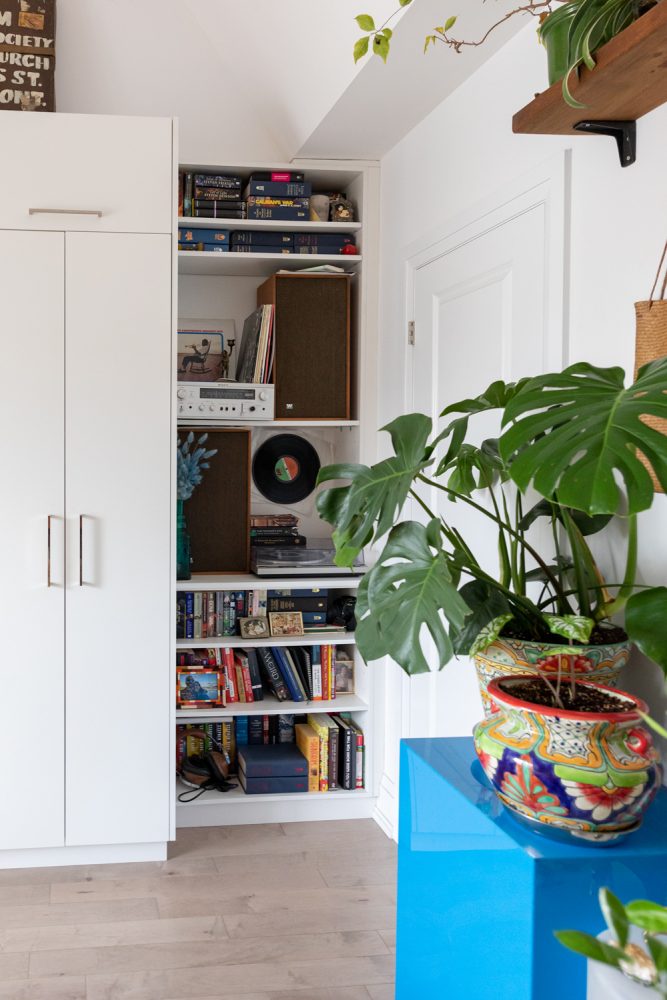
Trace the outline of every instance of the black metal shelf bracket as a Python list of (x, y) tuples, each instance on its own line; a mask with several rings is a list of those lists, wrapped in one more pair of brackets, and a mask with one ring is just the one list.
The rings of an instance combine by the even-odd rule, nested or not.
[(615, 139), (618, 149), (621, 167), (628, 167), (636, 161), (636, 120), (620, 120), (616, 121), (602, 120), (584, 120), (574, 125), (574, 129), (581, 132), (592, 134), (606, 135)]

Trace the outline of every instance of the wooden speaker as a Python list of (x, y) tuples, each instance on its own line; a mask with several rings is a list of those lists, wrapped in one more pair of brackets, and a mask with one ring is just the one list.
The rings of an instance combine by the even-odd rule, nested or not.
[(350, 419), (350, 277), (346, 275), (275, 274), (258, 288), (258, 305), (274, 304), (275, 357), (274, 370), (276, 419)]
[[(217, 429), (207, 429), (206, 449), (217, 449), (217, 454), (210, 459), (210, 468), (204, 471), (203, 480), (185, 504), (185, 515), (191, 542), (192, 573), (248, 573), (249, 566), (250, 466), (250, 430)], [(205, 431), (195, 430), (197, 436)]]

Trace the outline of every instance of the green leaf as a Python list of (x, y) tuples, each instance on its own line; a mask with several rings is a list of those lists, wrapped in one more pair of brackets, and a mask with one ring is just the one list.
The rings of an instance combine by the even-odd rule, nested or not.
[(667, 973), (667, 945), (657, 938), (649, 936), (646, 939), (646, 944), (651, 957), (658, 973)]
[(351, 464), (332, 465), (321, 469), (318, 478), (318, 483), (349, 478), (350, 485), (329, 488), (321, 492), (317, 500), (317, 508), (321, 517), (334, 526), (338, 565), (349, 566), (357, 553), (375, 537), (376, 541), (386, 534), (394, 524), (405, 502), (414, 479), (432, 460), (427, 444), (432, 427), (431, 419), (421, 414), (409, 414), (398, 418), (383, 429), (390, 434), (395, 452), (393, 456), (371, 467)]
[(449, 423), (434, 441), (434, 446), (451, 436), (451, 440), (444, 461), (448, 461), (455, 457), (466, 436), (470, 416), (497, 409), (504, 409), (509, 402), (528, 380), (524, 379), (516, 383), (506, 383), (499, 381), (490, 384), (486, 390), (477, 397), (467, 399), (451, 404), (442, 411), (440, 416), (444, 417), (456, 413), (460, 413), (464, 415)]
[(482, 628), (477, 637), (472, 644), (469, 651), (469, 655), (473, 656), (477, 653), (482, 651), (496, 641), (505, 625), (514, 618), (512, 612), (501, 615), (493, 619), (489, 624)]
[(643, 900), (636, 900), (627, 904), (625, 908), (631, 923), (643, 930), (652, 933), (667, 933), (667, 908), (654, 902)]
[(460, 629), (469, 609), (457, 591), (447, 556), (440, 546), (440, 522), (435, 518), (428, 526), (408, 521), (397, 525), (390, 533), (377, 563), (366, 575), (359, 590), (357, 608), (358, 625), (355, 637), (361, 654), (366, 661), (389, 655), (409, 674), (427, 672), (430, 668), (422, 648), (421, 635), (425, 627), (434, 642), (439, 667), (443, 666), (452, 658), (453, 650), (445, 621)]
[(654, 661), (667, 675), (667, 587), (656, 587), (640, 591), (629, 598), (626, 606), (625, 627), (629, 637), (646, 657)]
[(648, 715), (640, 710), (638, 710), (639, 714), (647, 726), (660, 735), (663, 739), (667, 740), (667, 729), (666, 729)]
[(399, 0), (399, 3), (400, 7), (404, 7), (409, 5), (412, 1), (413, 0)]
[(375, 31), (375, 23), (373, 17), (368, 14), (360, 14), (354, 18), (362, 31), (371, 32)]
[(450, 16), (445, 22), (444, 28), (444, 32), (449, 31), (453, 27), (457, 20), (457, 16)]
[(479, 580), (470, 580), (460, 588), (459, 594), (470, 610), (460, 630), (450, 629), (455, 655), (471, 655), (471, 647), (484, 628), (495, 619), (506, 616), (508, 621), (512, 616), (507, 598), (501, 591), (485, 581)]
[[(568, 507), (569, 514), (582, 535), (586, 536), (598, 533), (606, 527), (612, 519), (612, 515), (600, 515), (590, 516), (581, 511)], [(556, 516), (561, 523), (563, 519), (563, 509), (557, 502), (546, 499), (542, 499), (525, 514), (519, 526), (524, 532), (539, 518)]]
[(393, 35), (393, 31), (389, 28), (384, 28), (381, 33), (382, 34), (388, 39), (391, 39)]
[(620, 969), (620, 963), (626, 957), (623, 951), (610, 944), (605, 943), (590, 935), (582, 932), (571, 930), (553, 932), (560, 943), (570, 950), (589, 958)]
[(624, 370), (617, 368), (601, 369), (586, 363), (572, 365), (561, 373), (552, 373), (529, 380), (506, 406), (502, 425), (515, 421), (501, 436), (500, 450), (512, 478), (523, 492), (532, 484), (543, 497), (550, 498), (557, 493), (560, 504), (594, 514), (614, 514), (619, 510), (620, 494), (615, 475), (619, 475), (625, 484), (629, 514), (650, 508), (654, 494), (652, 479), (637, 454), (637, 448), (648, 458), (663, 488), (667, 489), (667, 436), (643, 423), (642, 416), (667, 417), (667, 356), (642, 367), (634, 385), (624, 388)]
[(373, 41), (373, 52), (382, 58), (383, 62), (386, 62), (389, 53), (390, 45), (390, 40), (383, 34), (375, 34)]
[(559, 635), (583, 644), (587, 643), (595, 623), (592, 619), (583, 616), (575, 615), (566, 615), (544, 614), (544, 618), (550, 630), (554, 634)]
[(629, 923), (625, 908), (618, 898), (607, 888), (602, 887), (599, 892), (599, 901), (602, 912), (609, 929), (613, 934), (616, 942), (623, 950), (628, 943)]
[(367, 54), (369, 46), (369, 36), (363, 36), (356, 41), (353, 51), (354, 59), (355, 63), (356, 63)]
[(424, 48), (424, 53), (426, 53), (428, 49), (430, 44), (434, 44), (436, 41), (436, 35), (427, 35), (425, 39)]

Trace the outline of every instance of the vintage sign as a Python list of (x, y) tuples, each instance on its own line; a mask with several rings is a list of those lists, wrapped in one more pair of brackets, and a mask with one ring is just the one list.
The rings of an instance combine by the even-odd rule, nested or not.
[(55, 111), (55, 10), (56, 0), (0, 0), (0, 110)]

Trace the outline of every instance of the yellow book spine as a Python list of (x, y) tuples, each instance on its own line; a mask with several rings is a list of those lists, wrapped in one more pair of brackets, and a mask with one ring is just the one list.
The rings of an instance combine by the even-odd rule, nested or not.
[(320, 740), (318, 735), (309, 724), (297, 724), (295, 730), (297, 746), (308, 762), (308, 792), (316, 792), (320, 791)]

